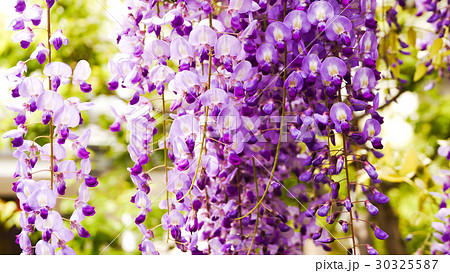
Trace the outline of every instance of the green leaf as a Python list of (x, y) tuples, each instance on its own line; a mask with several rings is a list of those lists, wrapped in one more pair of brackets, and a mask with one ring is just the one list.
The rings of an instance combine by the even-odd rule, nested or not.
[(429, 51), (430, 55), (430, 56), (434, 56), (438, 54), (438, 53), (442, 47), (443, 43), (443, 40), (441, 38), (437, 38), (439, 39), (434, 40), (433, 44), (431, 46)]
[(383, 181), (395, 183), (405, 182), (404, 181), (403, 177), (396, 175), (383, 174), (379, 174), (379, 176), (378, 178)]
[(416, 153), (414, 149), (411, 148), (406, 155), (403, 161), (401, 168), (399, 172), (399, 175), (403, 177), (407, 176), (416, 171), (418, 166), (418, 158)]
[(17, 208), (16, 202), (10, 201), (9, 202), (3, 203), (0, 202), (0, 221), (2, 222), (6, 222), (14, 213)]
[(407, 33), (407, 41), (410, 46), (414, 47), (416, 43), (416, 32), (413, 28), (409, 28), (409, 29)]
[(422, 63), (417, 66), (415, 71), (413, 80), (416, 82), (417, 81), (421, 79), (426, 73), (427, 69), (424, 63)]
[(442, 53), (443, 58), (444, 57), (449, 56), (450, 54), (450, 50), (448, 50)]

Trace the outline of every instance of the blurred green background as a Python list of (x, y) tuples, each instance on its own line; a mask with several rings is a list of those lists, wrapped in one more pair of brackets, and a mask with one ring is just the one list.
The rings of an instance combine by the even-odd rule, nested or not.
[[(384, 78), (378, 86), (381, 97), (382, 114), (385, 118), (382, 130), (385, 157), (374, 161), (381, 178), (384, 192), (391, 198), (391, 202), (380, 207), (380, 212), (374, 220), (391, 236), (385, 241), (372, 240), (380, 254), (411, 254), (419, 251), (427, 255), (432, 238), (431, 222), (436, 221), (434, 215), (438, 209), (439, 200), (429, 194), (434, 191), (440, 192), (442, 187), (431, 178), (441, 169), (449, 167), (449, 163), (437, 155), (438, 140), (450, 140), (450, 87), (447, 75), (441, 79), (436, 71), (428, 75), (417, 75), (417, 67), (427, 58), (432, 58), (435, 65), (445, 67), (444, 54), (427, 55), (412, 45), (408, 49), (412, 54), (408, 56), (399, 53), (398, 38), (415, 44), (415, 37), (425, 36), (426, 31), (414, 28), (422, 21), (414, 19), (415, 10), (408, 1), (408, 9), (399, 11), (400, 29), (388, 26), (383, 20), (391, 1), (385, 1), (386, 7), (378, 7), (380, 47), (378, 66)], [(61, 90), (65, 96), (79, 96), (82, 101), (93, 101), (97, 106), (83, 114), (85, 124), (77, 130), (81, 132), (90, 127), (93, 133), (89, 150), (92, 154), (94, 175), (99, 176), (99, 186), (91, 191), (91, 205), (96, 207), (96, 215), (85, 220), (84, 226), (92, 235), (90, 239), (75, 238), (70, 245), (78, 254), (137, 254), (141, 236), (133, 221), (139, 210), (128, 200), (135, 193), (126, 168), (132, 165), (126, 149), (127, 140), (125, 132), (109, 133), (109, 126), (114, 120), (110, 110), (111, 105), (122, 107), (131, 96), (129, 91), (121, 89), (114, 93), (107, 89), (109, 74), (107, 67), (109, 58), (117, 54), (114, 31), (118, 26), (123, 9), (120, 0), (85, 0), (71, 1), (59, 0), (52, 17), (52, 29), (61, 28), (71, 42), (53, 54), (53, 60), (66, 62), (74, 68), (76, 62), (82, 59), (88, 60), (92, 68), (92, 75), (89, 80), (94, 91), (86, 95), (70, 85)], [(18, 230), (18, 211), (15, 195), (11, 190), (12, 176), (15, 166), (15, 160), (11, 155), (11, 147), (8, 140), (0, 139), (0, 254), (19, 254), (21, 249), (14, 243)], [(9, 2), (0, 12), (0, 40), (0, 129), (1, 133), (14, 128), (13, 114), (2, 105), (11, 101), (11, 86), (3, 76), (4, 72), (21, 60), (26, 60), (35, 48), (32, 44), (26, 51), (10, 41), (14, 33), (6, 29), (12, 20), (14, 0)], [(164, 189), (161, 185), (162, 173), (155, 173), (153, 177), (152, 193), (153, 211), (147, 219), (147, 227), (157, 226), (164, 211), (158, 209), (159, 195)], [(181, 253), (173, 250), (173, 245), (167, 245), (161, 228), (157, 228), (155, 244), (161, 253)], [(60, 209), (68, 218), (73, 208), (73, 200), (63, 200), (58, 203)], [(366, 225), (356, 226), (360, 241), (372, 241)], [(28, 74), (41, 71), (42, 67), (35, 60), (28, 63)], [(30, 127), (29, 138), (45, 133), (41, 127)], [(161, 162), (161, 154), (155, 153), (151, 159), (154, 167)], [(36, 30), (36, 40), (45, 40), (45, 30)], [(392, 76), (408, 80), (400, 89)], [(436, 83), (428, 92), (423, 88), (432, 81)], [(357, 178), (362, 181), (369, 178), (360, 171)], [(323, 253), (312, 247), (307, 253)], [(399, 59), (403, 61), (403, 65), (392, 66)], [(336, 247), (335, 254), (344, 254), (340, 248)], [(76, 193), (76, 187), (69, 187), (69, 192)], [(439, 52), (446, 51), (445, 44)]]

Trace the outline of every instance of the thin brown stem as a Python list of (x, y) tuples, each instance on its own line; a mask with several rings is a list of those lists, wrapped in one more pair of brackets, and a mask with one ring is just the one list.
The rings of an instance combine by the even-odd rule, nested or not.
[[(238, 205), (239, 217), (243, 216), (242, 215), (241, 197), (241, 190), (242, 192), (241, 186), (239, 174), (240, 168), (239, 170), (239, 166), (238, 169), (236, 173), (236, 176), (238, 188), (238, 200), (239, 204)], [(240, 234), (242, 237), (243, 233), (243, 227), (242, 220), (243, 219), (239, 220), (240, 230)]]
[[(252, 238), (251, 244), (247, 254), (248, 255), (251, 253), (255, 240), (259, 222), (259, 205), (257, 205), (257, 217), (256, 219), (254, 232)], [(259, 193), (257, 180), (256, 167), (255, 160), (253, 156), (252, 160), (253, 166), (254, 178), (256, 193), (256, 197), (259, 198)]]
[[(344, 132), (342, 132), (343, 143), (344, 167), (346, 172), (347, 192), (347, 196), (351, 203), (351, 186), (349, 177), (348, 158), (347, 144), (347, 140), (346, 136)], [(350, 221), (351, 225), (350, 226), (351, 230), (352, 248), (352, 254), (356, 256), (356, 247), (355, 249), (356, 244), (355, 239), (355, 235), (353, 221), (353, 212), (351, 208), (349, 212)], [(338, 91), (339, 95), (339, 100), (342, 101), (341, 92), (341, 90)]]
[[(54, 147), (53, 142), (54, 142), (53, 121), (53, 116), (50, 120), (49, 124), (50, 128), (50, 153), (51, 183), (51, 188), (53, 191), (54, 177)], [(48, 61), (49, 65), (52, 61), (52, 58), (51, 53), (52, 53), (50, 40), (51, 36), (51, 14), (50, 7), (48, 7), (47, 10), (47, 33), (48, 51), (49, 49), (48, 56)], [(52, 84), (50, 76), (49, 79), (49, 90), (52, 90)]]

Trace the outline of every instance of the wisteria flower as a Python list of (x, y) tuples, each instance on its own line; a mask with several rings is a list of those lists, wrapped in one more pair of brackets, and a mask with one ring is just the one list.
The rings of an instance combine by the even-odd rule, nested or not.
[(37, 59), (37, 61), (41, 64), (43, 64), (46, 60), (47, 57), (49, 53), (49, 50), (45, 47), (43, 43), (39, 43), (35, 51), (31, 54), (30, 59)]
[(31, 28), (27, 27), (26, 28), (15, 35), (12, 39), (12, 41), (16, 43), (20, 43), (21, 47), (25, 49), (28, 48), (31, 43), (32, 42), (35, 35)]
[(338, 102), (331, 107), (330, 113), (330, 117), (333, 122), (334, 122), (335, 128), (337, 132), (348, 132), (350, 128), (350, 126), (348, 122), (352, 119), (352, 112), (350, 108), (344, 103), (340, 102)]
[(58, 51), (62, 46), (63, 45), (67, 46), (69, 42), (68, 38), (64, 36), (61, 29), (57, 29), (53, 34), (50, 39), (49, 42), (54, 46), (55, 50), (57, 50)]
[(73, 72), (73, 76), (72, 83), (75, 85), (79, 85), (81, 90), (86, 93), (91, 92), (92, 88), (90, 84), (86, 83), (86, 80), (90, 77), (91, 73), (91, 69), (89, 64), (86, 60), (82, 60), (77, 63), (77, 64)]
[(52, 90), (56, 92), (61, 84), (61, 83), (66, 84), (70, 82), (69, 77), (73, 76), (72, 75), (72, 70), (70, 66), (64, 63), (60, 62), (54, 62), (47, 64), (44, 68), (44, 75), (49, 76), (52, 82)]
[(267, 42), (272, 44), (277, 48), (278, 52), (283, 53), (285, 49), (285, 43), (291, 40), (292, 36), (291, 32), (288, 27), (284, 23), (280, 22), (273, 22), (268, 26), (265, 34), (265, 38)]
[(317, 25), (319, 31), (321, 32), (325, 30), (325, 21), (327, 21), (330, 17), (334, 16), (334, 10), (330, 3), (326, 1), (314, 1), (310, 6), (307, 12), (307, 17), (309, 22), (313, 25)]

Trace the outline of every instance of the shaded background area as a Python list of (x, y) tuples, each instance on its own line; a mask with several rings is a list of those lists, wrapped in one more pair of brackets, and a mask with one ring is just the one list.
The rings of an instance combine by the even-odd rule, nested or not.
[[(76, 62), (82, 59), (88, 60), (92, 68), (92, 75), (89, 81), (93, 87), (93, 93), (84, 94), (70, 85), (63, 88), (64, 96), (79, 96), (82, 101), (93, 101), (96, 106), (83, 114), (84, 124), (80, 131), (89, 128), (93, 131), (89, 150), (93, 156), (93, 175), (99, 176), (99, 186), (91, 191), (91, 204), (96, 207), (97, 214), (84, 222), (86, 228), (92, 235), (88, 240), (75, 236), (70, 246), (79, 254), (139, 254), (137, 247), (142, 237), (133, 223), (138, 211), (130, 201), (134, 188), (126, 168), (132, 165), (126, 149), (127, 137), (124, 132), (110, 133), (109, 126), (114, 120), (109, 106), (123, 107), (133, 93), (120, 88), (114, 93), (107, 89), (109, 74), (107, 67), (108, 59), (117, 53), (114, 31), (123, 11), (120, 0), (89, 0), (65, 1), (59, 0), (52, 19), (53, 29), (61, 28), (70, 41), (69, 45), (54, 53), (54, 60), (66, 62), (74, 68)], [(379, 89), (385, 122), (382, 126), (384, 157), (374, 161), (383, 183), (383, 190), (391, 199), (390, 203), (379, 206), (380, 212), (374, 219), (391, 237), (385, 241), (373, 240), (370, 228), (365, 224), (357, 225), (358, 241), (372, 244), (382, 254), (411, 254), (420, 249), (427, 253), (432, 237), (431, 222), (436, 221), (434, 215), (438, 209), (438, 200), (431, 196), (429, 192), (442, 190), (431, 177), (442, 168), (448, 168), (448, 162), (437, 156), (438, 140), (448, 140), (450, 136), (450, 91), (448, 80), (444, 79), (427, 92), (423, 89), (437, 75), (431, 74), (415, 82), (413, 77), (417, 61), (418, 50), (414, 49), (415, 54), (401, 57), (404, 62), (399, 72), (404, 79), (408, 80), (403, 89), (397, 89), (394, 80), (379, 81)], [(10, 141), (0, 138), (0, 254), (19, 254), (21, 249), (14, 242), (18, 232), (18, 211), (15, 194), (11, 189), (16, 161), (12, 156)], [(14, 33), (0, 26), (0, 130), (2, 134), (14, 127), (13, 114), (2, 105), (12, 101), (10, 85), (2, 75), (5, 71), (30, 55), (34, 47), (24, 50), (10, 40)], [(157, 209), (164, 189), (162, 172), (154, 172), (151, 196), (154, 211), (146, 219), (148, 227), (157, 226), (164, 211)], [(158, 227), (155, 231), (155, 245), (161, 253), (181, 254), (171, 245), (166, 244), (162, 229)], [(12, 19), (14, 1), (6, 1), (0, 12), (0, 25), (7, 26)], [(70, 217), (74, 203), (69, 200), (58, 201), (57, 207), (63, 215)], [(401, 14), (399, 23), (405, 25), (412, 24), (414, 9)], [(35, 61), (29, 61), (28, 75), (43, 68)], [(162, 154), (154, 153), (151, 158), (151, 165), (156, 166), (161, 163)], [(41, 127), (31, 127), (29, 138), (45, 133)], [(325, 253), (308, 243), (306, 253)], [(363, 181), (368, 178), (364, 171), (358, 171), (354, 178)], [(74, 180), (68, 188), (69, 196), (77, 191)], [(342, 248), (334, 245), (334, 254), (346, 254)], [(36, 40), (46, 39), (44, 33), (37, 35)], [(382, 70), (384, 77), (390, 77), (388, 72)], [(380, 70), (386, 65), (379, 61)], [(359, 119), (362, 125), (365, 119)]]

